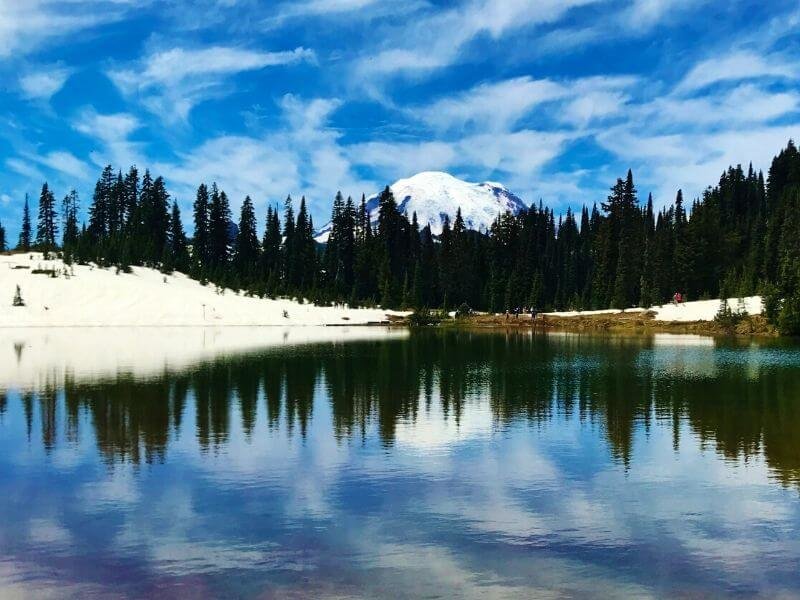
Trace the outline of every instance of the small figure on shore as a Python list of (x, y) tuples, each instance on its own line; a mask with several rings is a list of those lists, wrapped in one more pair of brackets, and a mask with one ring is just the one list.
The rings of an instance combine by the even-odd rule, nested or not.
[(509, 311), (509, 309), (506, 309), (505, 314), (505, 320), (508, 321), (510, 316)]
[(675, 305), (679, 305), (683, 302), (683, 298), (682, 294), (678, 291), (677, 290), (673, 296), (673, 302)]

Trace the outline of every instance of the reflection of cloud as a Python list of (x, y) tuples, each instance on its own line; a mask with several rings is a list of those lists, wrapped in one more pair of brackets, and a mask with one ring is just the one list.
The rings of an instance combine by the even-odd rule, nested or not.
[[(431, 411), (421, 411), (412, 418), (404, 418), (397, 423), (395, 431), (395, 441), (399, 447), (424, 452), (435, 450), (454, 450), (454, 445), (474, 440), (484, 440), (491, 436), (494, 426), (492, 413), (487, 402), (482, 402), (476, 397), (470, 401), (464, 413), (457, 420), (453, 414), (446, 420), (442, 418), (442, 405), (432, 406)], [(434, 388), (433, 396), (438, 398), (440, 394), (439, 388)], [(420, 397), (419, 402), (423, 406), (426, 398)]]
[(63, 526), (53, 519), (37, 518), (29, 521), (29, 536), (32, 543), (38, 546), (61, 547), (69, 546), (73, 540), (69, 531)]
[(140, 500), (142, 495), (139, 489), (139, 481), (135, 474), (129, 469), (118, 468), (112, 471), (105, 478), (85, 484), (79, 494), (83, 509), (91, 513), (99, 513), (111, 509), (117, 509), (123, 506), (135, 506)]

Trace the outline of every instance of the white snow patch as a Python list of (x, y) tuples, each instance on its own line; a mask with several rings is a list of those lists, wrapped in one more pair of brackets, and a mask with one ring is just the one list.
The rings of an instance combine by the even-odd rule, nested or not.
[[(114, 268), (103, 269), (93, 266), (75, 265), (68, 267), (60, 260), (45, 261), (40, 253), (0, 256), (0, 327), (111, 326), (241, 326), (354, 325), (386, 322), (389, 314), (405, 314), (376, 309), (353, 309), (342, 306), (322, 307), (290, 300), (274, 300), (246, 297), (228, 289), (219, 294), (212, 284), (205, 286), (183, 274), (165, 275), (154, 269), (134, 267), (131, 274), (117, 273)], [(44, 274), (33, 274), (34, 269), (66, 271), (75, 275), (52, 278)], [(12, 302), (17, 284), (20, 288), (25, 307), (13, 307)]]
[[(718, 313), (721, 303), (721, 299), (714, 299), (676, 304), (667, 304), (660, 306), (655, 306), (648, 309), (642, 308), (631, 308), (624, 310), (614, 309), (587, 311), (569, 311), (545, 313), (546, 316), (563, 317), (570, 317), (627, 313), (640, 313), (651, 312), (655, 313), (655, 320), (677, 322), (713, 321)], [(760, 296), (754, 296), (743, 298), (731, 298), (726, 301), (728, 305), (735, 314), (742, 308), (750, 315), (760, 315), (763, 311), (763, 304)]]
[[(689, 302), (678, 304), (668, 304), (651, 308), (655, 313), (655, 319), (661, 321), (683, 322), (704, 321), (713, 321), (719, 310), (721, 303), (720, 299)], [(736, 298), (727, 299), (727, 305), (736, 313), (739, 309), (741, 304), (749, 315), (760, 315), (763, 311), (763, 305), (761, 296), (753, 296), (740, 299)]]

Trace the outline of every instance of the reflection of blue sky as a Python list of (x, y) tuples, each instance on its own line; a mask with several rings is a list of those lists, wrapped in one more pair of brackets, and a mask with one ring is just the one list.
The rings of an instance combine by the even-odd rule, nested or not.
[[(600, 424), (557, 412), (540, 424), (519, 421), (498, 429), (483, 395), (468, 396), (459, 423), (444, 417), (437, 393), (429, 410), (422, 402), (415, 422), (399, 422), (393, 447), (379, 443), (376, 422), (361, 436), (338, 441), (331, 435), (332, 412), (323, 385), (319, 385), (306, 438), (268, 427), (263, 396), (259, 400), (256, 426), (245, 436), (237, 403), (232, 403), (228, 441), (203, 453), (196, 438), (193, 402), (188, 402), (181, 429), (171, 438), (166, 462), (152, 465), (104, 464), (98, 456), (89, 415), (82, 414), (78, 439), (69, 442), (62, 436), (49, 456), (39, 441), (39, 414), (35, 411), (30, 443), (18, 397), (12, 395), (0, 431), (0, 586), (23, 593), (63, 592), (85, 597), (108, 591), (109, 578), (136, 595), (159, 589), (213, 595), (228, 589), (248, 596), (263, 589), (299, 588), (319, 596), (441, 593), (466, 597), (517, 597), (521, 595), (656, 596), (680, 592), (777, 593), (800, 590), (800, 506), (797, 490), (776, 485), (762, 456), (724, 460), (710, 444), (704, 447), (687, 423), (681, 423), (679, 449), (674, 449), (671, 423), (654, 419), (648, 431), (639, 423), (634, 434), (633, 459), (626, 466), (613, 459)], [(749, 352), (691, 347), (683, 365), (750, 364)], [(674, 358), (673, 348), (642, 350), (639, 362), (657, 370)], [(71, 578), (62, 589), (50, 587), (61, 577)]]

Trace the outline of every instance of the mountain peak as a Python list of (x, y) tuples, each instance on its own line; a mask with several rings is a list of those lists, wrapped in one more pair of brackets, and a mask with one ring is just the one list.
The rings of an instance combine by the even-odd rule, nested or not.
[[(446, 218), (452, 223), (459, 208), (467, 228), (480, 231), (487, 231), (498, 216), (506, 212), (516, 214), (527, 207), (522, 200), (508, 190), (502, 184), (495, 182), (471, 183), (460, 179), (446, 172), (436, 171), (425, 171), (404, 179), (400, 179), (390, 186), (400, 211), (406, 213), (409, 217), (416, 212), (420, 227), (430, 226), (433, 235), (440, 235)], [(367, 207), (373, 222), (377, 222), (378, 210), (378, 194), (368, 198)], [(329, 223), (318, 232), (316, 239), (321, 242), (326, 242), (330, 229)]]

